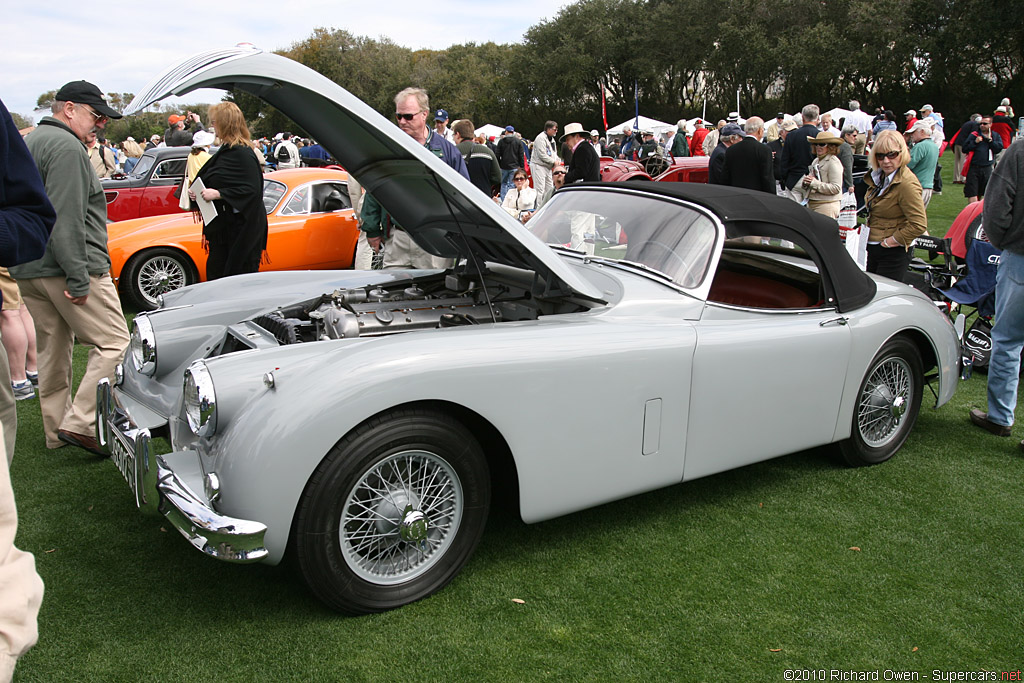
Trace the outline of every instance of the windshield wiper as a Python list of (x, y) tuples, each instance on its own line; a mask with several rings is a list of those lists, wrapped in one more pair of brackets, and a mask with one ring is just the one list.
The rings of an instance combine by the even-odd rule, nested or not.
[(624, 260), (611, 259), (606, 257), (592, 256), (588, 256), (584, 259), (584, 263), (595, 262), (607, 265), (620, 267), (637, 270), (653, 275), (670, 282), (674, 282), (673, 277), (661, 271), (640, 263)]

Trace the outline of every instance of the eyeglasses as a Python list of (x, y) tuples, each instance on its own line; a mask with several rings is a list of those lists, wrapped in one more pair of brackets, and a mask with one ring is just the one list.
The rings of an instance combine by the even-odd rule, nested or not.
[(422, 112), (410, 113), (400, 113), (396, 112), (395, 115), (396, 119), (399, 120), (412, 121), (415, 116), (420, 115), (418, 114)]
[(94, 118), (95, 123), (100, 123), (104, 121), (108, 120), (109, 117), (98, 112), (97, 112), (90, 107), (86, 105), (78, 105), (84, 107), (87, 112)]
[(901, 155), (901, 151), (894, 151), (886, 152), (881, 152), (875, 153), (875, 159), (881, 159), (886, 158), (891, 160), (897, 158)]
[(525, 181), (528, 179), (524, 177), (516, 177), (512, 180), (517, 181)]
[(564, 171), (557, 171), (553, 172), (553, 175), (559, 176), (562, 175), (566, 175), (566, 172)]

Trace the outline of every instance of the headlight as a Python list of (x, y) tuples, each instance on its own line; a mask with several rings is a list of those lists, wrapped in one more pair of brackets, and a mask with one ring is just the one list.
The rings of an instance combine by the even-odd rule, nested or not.
[(148, 376), (155, 374), (157, 357), (156, 350), (156, 341), (152, 324), (147, 315), (139, 314), (134, 319), (130, 343), (130, 351), (135, 371)]
[(184, 403), (187, 420), (192, 432), (198, 436), (209, 436), (213, 434), (216, 427), (216, 400), (213, 382), (205, 362), (201, 360), (197, 360), (190, 365), (184, 376)]

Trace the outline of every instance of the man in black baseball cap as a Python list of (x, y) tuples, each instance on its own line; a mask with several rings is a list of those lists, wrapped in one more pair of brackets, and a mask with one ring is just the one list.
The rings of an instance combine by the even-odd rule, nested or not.
[[(43, 117), (34, 131), (24, 138), (58, 216), (42, 258), (9, 268), (18, 281), (22, 296), (37, 325), (37, 351), (40, 373), (39, 396), (46, 448), (54, 449), (69, 444), (96, 454), (104, 454), (95, 438), (96, 383), (103, 377), (111, 377), (123, 357), (129, 338), (116, 288), (109, 273), (111, 263), (107, 247), (105, 194), (83, 143), (94, 133), (101, 134), (110, 118), (121, 118), (121, 114), (109, 107), (96, 85), (76, 80), (63, 86), (56, 94), (51, 116)], [(76, 339), (92, 347), (79, 391), (72, 395), (71, 353)]]
[(69, 102), (88, 105), (92, 107), (94, 111), (109, 119), (119, 119), (123, 116), (108, 105), (101, 92), (97, 86), (84, 80), (68, 82), (57, 93), (54, 99), (58, 102)]

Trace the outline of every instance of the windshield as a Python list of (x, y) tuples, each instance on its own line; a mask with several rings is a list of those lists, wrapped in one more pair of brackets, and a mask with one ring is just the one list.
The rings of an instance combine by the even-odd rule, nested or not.
[(280, 182), (264, 178), (263, 200), (267, 214), (270, 214), (281, 200), (287, 190), (287, 186)]
[(529, 230), (548, 244), (561, 245), (592, 255), (639, 264), (661, 272), (683, 287), (696, 287), (705, 279), (711, 258), (716, 236), (716, 223), (706, 214), (695, 208), (655, 197), (602, 190), (565, 192), (555, 196), (526, 224)]
[(152, 155), (144, 155), (140, 159), (132, 171), (131, 176), (140, 178), (145, 177), (151, 167), (152, 167), (156, 158)]

